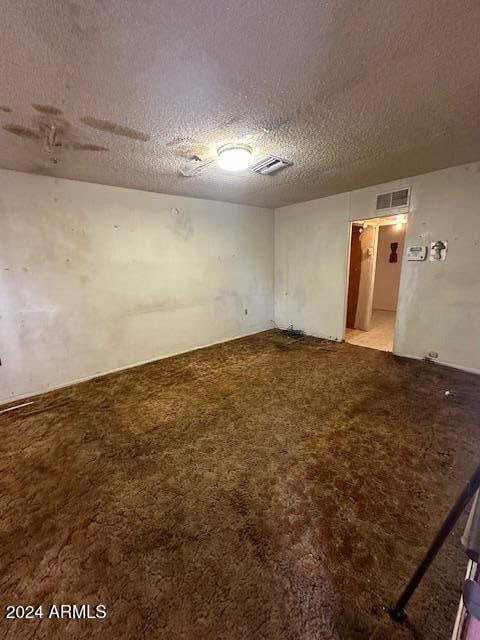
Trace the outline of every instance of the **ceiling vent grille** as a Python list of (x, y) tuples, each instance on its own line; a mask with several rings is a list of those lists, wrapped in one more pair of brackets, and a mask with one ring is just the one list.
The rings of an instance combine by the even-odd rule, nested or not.
[(409, 187), (403, 189), (399, 190), (388, 193), (377, 195), (376, 202), (376, 211), (387, 209), (409, 207), (410, 191)]
[(269, 155), (262, 158), (257, 161), (248, 168), (253, 172), (264, 175), (270, 175), (286, 168), (292, 166), (292, 163), (284, 159), (274, 156)]

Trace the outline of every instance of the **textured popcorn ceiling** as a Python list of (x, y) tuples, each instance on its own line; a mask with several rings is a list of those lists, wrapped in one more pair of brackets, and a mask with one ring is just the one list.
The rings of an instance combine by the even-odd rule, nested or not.
[[(0, 167), (140, 189), (268, 206), (279, 206), (466, 162), (480, 158), (480, 5), (478, 0), (141, 0), (3, 0), (0, 7)], [(192, 154), (207, 160), (219, 144), (234, 140), (251, 141), (257, 155), (273, 153), (291, 160), (295, 166), (275, 176), (228, 174), (212, 164), (204, 173), (185, 179), (178, 172)]]

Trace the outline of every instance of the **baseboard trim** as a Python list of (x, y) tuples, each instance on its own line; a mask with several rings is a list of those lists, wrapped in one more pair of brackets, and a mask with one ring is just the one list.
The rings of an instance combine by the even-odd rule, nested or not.
[(105, 371), (98, 372), (57, 385), (52, 386), (31, 392), (0, 399), (0, 409), (5, 409), (9, 405), (21, 400), (37, 397), (44, 394), (79, 384), (96, 378), (100, 378), (115, 373), (130, 369), (168, 358), (203, 349), (220, 344), (226, 343), (267, 331), (273, 328), (269, 326), (267, 327), (243, 334), (237, 335), (231, 338), (223, 339), (209, 343), (155, 357), (153, 358), (137, 362)]
[(427, 361), (432, 364), (463, 371), (469, 373), (480, 375), (480, 370), (455, 364), (450, 363), (445, 361), (434, 359), (426, 357), (417, 356), (400, 353), (394, 350), (393, 354), (397, 356), (416, 360), (421, 361)]

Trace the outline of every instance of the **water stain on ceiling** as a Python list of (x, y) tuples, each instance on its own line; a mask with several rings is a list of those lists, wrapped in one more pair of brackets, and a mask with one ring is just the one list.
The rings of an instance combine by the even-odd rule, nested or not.
[[(480, 17), (477, 0), (441, 3), (436, 0), (318, 2), (314, 0), (242, 0), (233, 4), (220, 0), (186, 0), (180, 3), (75, 1), (30, 3), (27, 12), (23, 3), (7, 0), (3, 4), (0, 46), (2, 89), (0, 113), (0, 167), (22, 171), (40, 170), (61, 177), (160, 192), (276, 207), (480, 159), (480, 64)], [(215, 162), (187, 179), (180, 170), (193, 156), (209, 163), (220, 144), (235, 141), (252, 145), (255, 160), (264, 155), (280, 156), (294, 164), (277, 175), (263, 176), (247, 171), (235, 174), (222, 171)], [(55, 157), (45, 153), (45, 138), (53, 142)], [(51, 156), (59, 160), (55, 166), (49, 166)]]
[(5, 131), (21, 138), (35, 141), (37, 145), (37, 163), (32, 165), (36, 168), (35, 172), (38, 172), (38, 163), (42, 160), (56, 165), (61, 161), (65, 161), (65, 153), (72, 151), (103, 152), (109, 151), (108, 147), (90, 142), (82, 141), (84, 134), (78, 127), (73, 125), (63, 117), (63, 110), (50, 105), (41, 105), (33, 104), (32, 107), (42, 115), (32, 115), (25, 117), (33, 123), (33, 127), (28, 127), (21, 124), (6, 124), (2, 126)]
[(82, 123), (86, 124), (88, 126), (103, 132), (106, 132), (111, 134), (145, 142), (147, 142), (151, 139), (149, 135), (135, 129), (128, 127), (106, 120), (102, 120), (89, 116), (80, 118)]
[(89, 151), (96, 152), (106, 151), (110, 150), (106, 147), (94, 144), (88, 143), (74, 143), (67, 145), (71, 150), (85, 151)]
[(8, 132), (22, 138), (33, 139), (40, 139), (41, 137), (40, 132), (24, 126), (15, 124), (7, 124), (3, 125), (3, 129)]
[(50, 105), (46, 105), (32, 104), (33, 108), (40, 113), (47, 115), (61, 116), (64, 113), (58, 108)]

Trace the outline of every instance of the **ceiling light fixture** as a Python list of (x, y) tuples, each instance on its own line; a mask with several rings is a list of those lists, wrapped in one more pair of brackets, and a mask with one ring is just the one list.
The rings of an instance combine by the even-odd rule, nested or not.
[(252, 156), (252, 150), (249, 145), (236, 143), (231, 143), (220, 146), (217, 150), (218, 163), (222, 169), (230, 171), (238, 171), (247, 169), (250, 164)]

